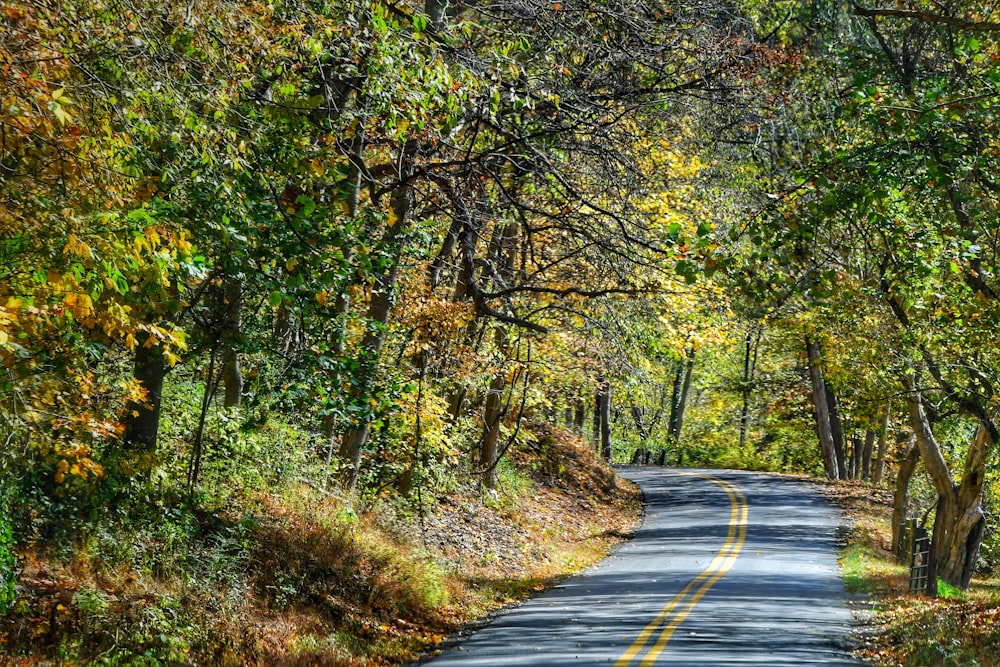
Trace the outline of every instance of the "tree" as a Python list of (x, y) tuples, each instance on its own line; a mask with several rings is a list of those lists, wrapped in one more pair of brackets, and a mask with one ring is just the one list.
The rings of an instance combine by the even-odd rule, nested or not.
[[(977, 20), (973, 9), (964, 5), (900, 11), (870, 8), (856, 2), (842, 21), (863, 28), (826, 45), (830, 59), (842, 68), (826, 70), (830, 79), (842, 81), (847, 92), (839, 107), (812, 106), (827, 119), (806, 154), (810, 159), (774, 200), (775, 217), (767, 224), (759, 246), (801, 280), (794, 292), (828, 312), (832, 321), (863, 323), (874, 321), (889, 334), (879, 382), (886, 386), (888, 377), (902, 377), (906, 388), (910, 426), (918, 435), (921, 457), (941, 497), (935, 521), (934, 549), (941, 577), (953, 585), (967, 586), (970, 563), (979, 541), (980, 472), (973, 472), (965, 482), (954, 482), (933, 431), (934, 415), (928, 416), (928, 392), (966, 417), (974, 432), (966, 453), (968, 470), (978, 471), (995, 428), (987, 403), (995, 390), (990, 380), (996, 363), (995, 349), (980, 337), (979, 323), (994, 312), (995, 292), (990, 282), (996, 254), (980, 241), (994, 236), (995, 195), (986, 173), (991, 167), (995, 139), (983, 117), (996, 105), (995, 79), (980, 52), (993, 41), (992, 27)], [(846, 283), (854, 289), (856, 309), (836, 312), (829, 306)], [(826, 445), (836, 440), (832, 426)]]

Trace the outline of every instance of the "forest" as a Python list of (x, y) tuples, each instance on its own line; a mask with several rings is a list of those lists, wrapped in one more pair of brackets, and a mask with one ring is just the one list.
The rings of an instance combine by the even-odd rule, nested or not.
[[(302, 493), (335, 503), (338, 526), (380, 503), (419, 519), (440, 497), (461, 492), (496, 503), (519, 481), (516, 458), (572, 435), (612, 463), (647, 462), (801, 473), (895, 489), (894, 544), (909, 513), (932, 530), (936, 581), (964, 590), (975, 573), (1000, 567), (994, 483), (1000, 410), (999, 182), (1000, 18), (988, 0), (640, 0), (188, 0), (0, 0), (0, 616), (32, 616), (17, 579), (34, 558), (128, 560), (128, 544), (146, 543), (150, 552), (196, 543), (237, 568), (241, 551), (260, 531), (260, 496)], [(109, 657), (103, 664), (183, 664), (177, 607), (164, 604), (142, 645), (148, 662)], [(83, 627), (108, 612), (107, 595), (94, 587), (66, 601)], [(293, 583), (269, 582), (271, 601), (296, 594)]]

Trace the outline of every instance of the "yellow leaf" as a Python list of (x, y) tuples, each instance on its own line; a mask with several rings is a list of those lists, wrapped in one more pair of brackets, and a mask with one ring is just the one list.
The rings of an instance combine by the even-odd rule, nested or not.
[(325, 174), (326, 168), (325, 164), (317, 158), (312, 160), (311, 165), (313, 172), (318, 176), (322, 176)]
[(67, 112), (65, 110), (61, 104), (54, 104), (52, 108), (53, 113), (61, 125), (65, 125), (72, 121), (72, 116)]

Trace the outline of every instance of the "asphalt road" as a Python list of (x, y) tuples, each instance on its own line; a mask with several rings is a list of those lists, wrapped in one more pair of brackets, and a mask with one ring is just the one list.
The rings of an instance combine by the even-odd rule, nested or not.
[(781, 478), (745, 472), (684, 470), (649, 467), (623, 467), (619, 474), (640, 484), (646, 496), (646, 518), (636, 537), (599, 565), (499, 617), (454, 648), (428, 662), (435, 667), (551, 666), (600, 663), (617, 667), (663, 665), (715, 666), (858, 665), (848, 654), (851, 617), (836, 559), (837, 513), (807, 485)]

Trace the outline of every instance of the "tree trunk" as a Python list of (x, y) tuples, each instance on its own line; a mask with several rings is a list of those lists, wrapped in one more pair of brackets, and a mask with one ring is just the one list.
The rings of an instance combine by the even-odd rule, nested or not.
[(201, 407), (199, 414), (199, 419), (192, 448), (191, 458), (189, 462), (187, 479), (188, 493), (193, 494), (199, 479), (204, 451), (204, 437), (207, 418), (209, 410), (216, 394), (220, 378), (216, 372), (217, 359), (219, 352), (220, 343), (216, 342), (211, 349), (209, 364), (206, 373)]
[(609, 381), (604, 380), (601, 385), (601, 409), (600, 418), (601, 452), (603, 457), (606, 461), (611, 462), (612, 458), (611, 425), (611, 389)]
[(224, 304), (225, 310), (224, 324), (221, 340), (224, 349), (223, 356), (224, 408), (239, 408), (244, 384), (238, 353), (238, 341), (241, 334), (242, 294), (242, 285), (237, 278), (229, 278), (226, 283)]
[(847, 459), (844, 434), (839, 409), (839, 403), (835, 393), (830, 388), (824, 378), (824, 384), (827, 397), (827, 402), (830, 420), (830, 429), (836, 453), (839, 479), (848, 479)]
[(674, 377), (667, 428), (669, 441), (676, 446), (678, 455), (677, 466), (683, 466), (684, 455), (680, 442), (686, 405), (690, 388), (690, 384), (694, 361), (693, 352), (689, 352), (687, 360), (680, 362)]
[[(350, 196), (348, 202), (348, 212), (351, 219), (356, 219), (360, 214), (361, 193), (364, 182), (364, 165), (363, 156), (366, 140), (364, 128), (364, 123), (360, 123), (352, 142), (349, 157), (353, 170)], [(348, 288), (350, 281), (346, 280), (342, 287), (337, 291), (334, 308), (336, 316), (332, 338), (332, 350), (335, 357), (343, 357), (346, 350), (347, 330), (351, 304), (351, 298)], [(355, 244), (345, 244), (343, 265), (350, 268), (354, 262), (355, 250)], [(359, 100), (359, 106), (364, 106), (364, 101)]]
[(447, 15), (448, 4), (448, 0), (426, 0), (424, 10), (428, 17), (431, 30), (435, 32), (439, 32), (445, 28)]
[[(408, 141), (404, 147), (400, 161), (402, 165), (399, 184), (393, 190), (390, 199), (390, 207), (396, 219), (385, 231), (382, 244), (389, 259), (384, 268), (376, 276), (369, 307), (367, 324), (360, 350), (360, 366), (354, 387), (354, 398), (364, 401), (373, 387), (378, 372), (381, 352), (385, 342), (386, 325), (396, 298), (395, 292), (405, 232), (412, 200), (412, 189), (408, 179), (413, 170), (413, 160), (417, 147), (416, 141)], [(349, 464), (347, 483), (349, 490), (353, 492), (357, 485), (363, 451), (369, 436), (370, 416), (352, 426), (344, 433), (339, 454)]]
[(678, 365), (675, 371), (671, 395), (670, 412), (668, 417), (667, 428), (668, 437), (676, 444), (675, 434), (683, 391), (685, 365), (682, 360)]
[(598, 384), (595, 390), (593, 418), (593, 425), (592, 440), (595, 451), (601, 452), (601, 415), (603, 411), (603, 397), (602, 390), (604, 379), (598, 377)]
[[(968, 587), (978, 555), (985, 525), (982, 503), (982, 490), (986, 469), (986, 456), (994, 444), (989, 430), (982, 426), (978, 429), (966, 455), (963, 478), (959, 484), (955, 484), (922, 405), (922, 398), (911, 377), (904, 377), (904, 384), (908, 392), (907, 401), (910, 421), (922, 459), (939, 497), (938, 509), (932, 537), (931, 552), (932, 563), (938, 577), (951, 585), (964, 590)], [(936, 586), (936, 582), (929, 582), (929, 586)]]
[(851, 480), (856, 480), (860, 478), (861, 470), (861, 462), (863, 455), (863, 440), (857, 437), (850, 438), (851, 449), (850, 466), (849, 472)]
[(441, 274), (445, 266), (451, 261), (455, 251), (461, 231), (463, 223), (463, 219), (459, 216), (455, 216), (439, 251), (432, 262), (428, 270), (429, 280), (429, 284), (432, 291), (436, 289), (439, 285), (441, 280)]
[(840, 479), (837, 451), (831, 427), (830, 413), (827, 398), (826, 384), (822, 374), (819, 346), (807, 338), (806, 343), (809, 371), (811, 383), (817, 433), (820, 443), (826, 476), (832, 480)]
[(485, 403), (483, 422), (484, 422), (484, 429), (479, 459), (479, 466), (482, 471), (481, 482), (484, 487), (491, 490), (496, 489), (496, 471), (498, 447), (501, 421), (503, 414), (503, 404), (502, 397), (505, 386), (506, 374), (501, 370), (496, 373), (490, 383)]
[(145, 391), (143, 402), (133, 402), (126, 406), (122, 441), (129, 452), (150, 453), (156, 449), (161, 409), (163, 383), (168, 370), (161, 346), (142, 346), (136, 348), (133, 373), (135, 378)]
[(632, 405), (631, 410), (634, 423), (640, 439), (640, 448), (644, 449), (645, 448), (650, 435), (649, 425), (646, 422), (643, 410), (639, 405)]
[(748, 330), (745, 337), (744, 362), (743, 377), (741, 382), (742, 404), (740, 423), (740, 450), (744, 449), (746, 445), (750, 421), (750, 403), (758, 351), (763, 329), (763, 325), (758, 325), (755, 336)]
[(611, 462), (611, 383), (605, 380), (601, 388), (601, 394), (603, 398), (601, 402), (601, 456), (603, 456), (605, 461)]
[(906, 552), (903, 536), (903, 531), (908, 512), (909, 499), (908, 490), (911, 479), (920, 460), (920, 448), (913, 444), (910, 448), (906, 457), (900, 461), (896, 479), (891, 525), (892, 529), (892, 551), (898, 561), (902, 563), (908, 563), (910, 554)]
[(870, 480), (873, 454), (876, 437), (875, 431), (867, 429), (864, 440), (861, 455), (861, 471), (860, 469), (861, 478), (866, 481)]
[(273, 331), (273, 336), (274, 340), (279, 341), (281, 346), (282, 354), (287, 356), (298, 350), (301, 344), (301, 333), (297, 324), (293, 319), (292, 311), (286, 304), (282, 303), (277, 309), (275, 316)]
[(887, 433), (890, 414), (888, 405), (883, 416), (881, 428), (878, 437), (876, 458), (872, 473), (872, 483), (875, 485), (880, 485), (883, 479), (885, 467), (885, 458), (887, 453), (888, 443)]
[(675, 442), (680, 446), (684, 420), (690, 389), (694, 363), (693, 351), (689, 356), (684, 368), (684, 373), (680, 396), (676, 402), (676, 413), (673, 420), (672, 430), (671, 434)]
[(585, 402), (582, 397), (578, 396), (576, 400), (574, 415), (574, 429), (578, 436), (583, 436), (583, 431), (586, 417), (585, 412)]

